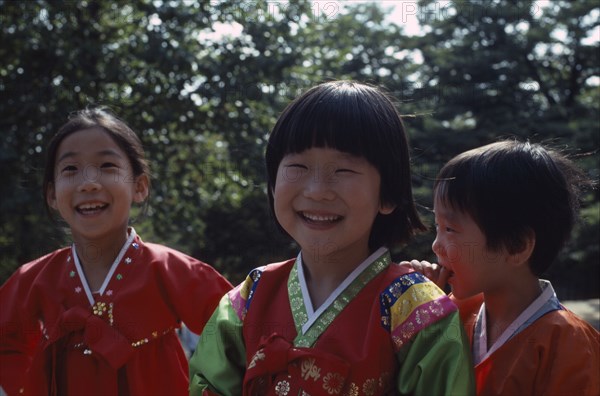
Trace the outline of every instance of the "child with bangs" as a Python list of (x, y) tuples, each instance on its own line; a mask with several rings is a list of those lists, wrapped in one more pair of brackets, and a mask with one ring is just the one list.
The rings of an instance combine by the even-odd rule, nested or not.
[(452, 291), (451, 297), (459, 307), (471, 345), (478, 395), (600, 395), (600, 333), (561, 304), (550, 282), (540, 278), (556, 258), (568, 240), (576, 220), (579, 201), (582, 189), (593, 184), (573, 162), (560, 153), (538, 144), (508, 140), (494, 143), (467, 151), (451, 159), (440, 171), (434, 185), (434, 208), (437, 234), (432, 246), (439, 264), (416, 260), (402, 263), (420, 271), (443, 287), (448, 282)]
[(208, 323), (190, 363), (190, 394), (197, 395), (372, 395), (403, 394), (419, 395), (473, 394), (474, 384), (467, 343), (456, 307), (436, 285), (418, 273), (392, 262), (389, 248), (407, 243), (415, 233), (424, 229), (413, 203), (408, 143), (402, 122), (390, 98), (378, 88), (351, 81), (335, 81), (318, 85), (296, 99), (284, 110), (270, 135), (265, 156), (267, 171), (269, 204), (279, 227), (300, 246), (298, 257), (253, 269), (244, 282), (224, 296)]

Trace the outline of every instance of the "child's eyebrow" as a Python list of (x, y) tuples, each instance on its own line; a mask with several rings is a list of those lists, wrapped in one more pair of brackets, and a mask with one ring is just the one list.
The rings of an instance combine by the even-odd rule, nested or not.
[(74, 152), (66, 152), (58, 158), (56, 162), (59, 163), (64, 160), (68, 158), (71, 158), (76, 156), (76, 153)]

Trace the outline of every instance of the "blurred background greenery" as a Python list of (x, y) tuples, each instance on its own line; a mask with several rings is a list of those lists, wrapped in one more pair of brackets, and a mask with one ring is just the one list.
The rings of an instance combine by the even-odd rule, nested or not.
[[(398, 110), (404, 115), (411, 143), (415, 194), (423, 216), (431, 227), (431, 182), (440, 166), (459, 152), (509, 136), (546, 143), (571, 154), (593, 179), (598, 180), (600, 80), (599, 68), (600, 12), (597, 1), (383, 1), (379, 2), (325, 1), (99, 1), (0, 1), (0, 162), (1, 166), (0, 239), (0, 279), (2, 283), (20, 265), (68, 243), (68, 235), (44, 214), (41, 183), (45, 144), (71, 111), (94, 105), (108, 105), (141, 135), (153, 170), (150, 210), (133, 223), (144, 240), (167, 244), (212, 264), (234, 283), (241, 281), (250, 268), (296, 255), (296, 246), (278, 232), (268, 212), (262, 159), (267, 135), (284, 106), (309, 86), (332, 79), (353, 79), (384, 86), (396, 98)], [(571, 242), (547, 275), (563, 299), (598, 298), (599, 294), (599, 194), (597, 190), (586, 194), (581, 219)], [(434, 259), (430, 247), (435, 233), (428, 232), (394, 254), (396, 259)]]

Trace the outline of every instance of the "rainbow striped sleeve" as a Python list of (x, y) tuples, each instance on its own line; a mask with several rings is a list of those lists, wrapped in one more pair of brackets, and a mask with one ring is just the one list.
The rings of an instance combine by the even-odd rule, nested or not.
[(381, 319), (382, 324), (391, 334), (396, 353), (419, 332), (450, 314), (457, 311), (457, 308), (444, 292), (428, 279), (419, 273), (414, 272), (397, 277), (380, 295)]
[(252, 270), (243, 282), (227, 293), (233, 309), (236, 313), (240, 320), (244, 319), (255, 289), (257, 286), (261, 276), (262, 272), (265, 267), (261, 267)]

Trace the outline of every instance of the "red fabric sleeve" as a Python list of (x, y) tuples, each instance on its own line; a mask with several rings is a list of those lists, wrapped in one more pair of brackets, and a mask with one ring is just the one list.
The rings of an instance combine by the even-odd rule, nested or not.
[(166, 248), (167, 256), (159, 260), (163, 263), (160, 267), (162, 283), (167, 294), (167, 298), (176, 314), (192, 332), (199, 334), (217, 306), (222, 296), (227, 292), (232, 289), (232, 285), (219, 273), (211, 266), (179, 252)]
[(7, 281), (0, 289), (0, 384), (8, 395), (18, 394), (23, 385), (26, 371), (31, 363), (32, 357), (41, 336), (40, 325), (36, 319), (37, 315), (36, 307), (31, 296), (32, 291), (30, 287), (19, 287), (23, 284), (28, 283), (32, 269), (28, 266), (24, 266)]

